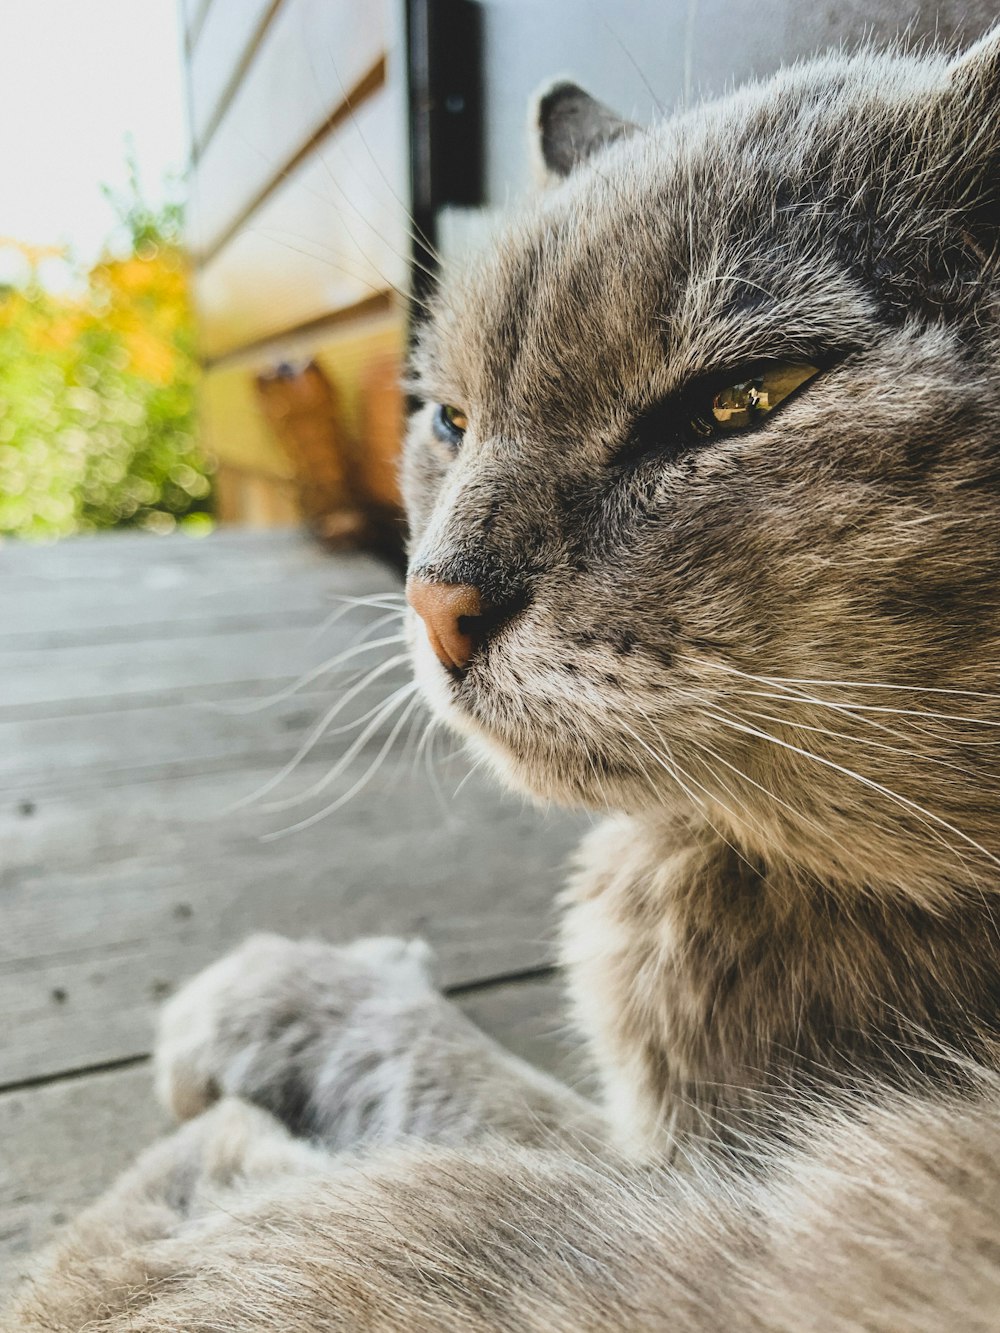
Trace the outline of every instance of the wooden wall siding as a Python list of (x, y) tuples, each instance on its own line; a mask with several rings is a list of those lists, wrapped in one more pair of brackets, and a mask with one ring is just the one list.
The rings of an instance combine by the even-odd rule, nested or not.
[(182, 30), (185, 50), (189, 53), (193, 49), (213, 0), (179, 0), (182, 22)]
[(194, 155), (199, 153), (220, 121), (245, 74), (269, 23), (276, 13), (282, 0), (212, 0), (191, 52), (189, 77), (191, 122), (190, 129)]
[[(211, 254), (250, 205), (278, 181), (303, 148), (332, 117), (385, 54), (387, 38), (384, 4), (377, 0), (283, 0), (209, 142), (200, 146), (193, 182), (190, 241), (197, 257)], [(241, 61), (242, 47), (230, 24), (226, 45), (207, 69), (198, 65), (200, 41), (191, 62), (192, 103), (199, 105), (198, 79), (214, 74), (211, 86)], [(226, 0), (215, 0), (201, 40), (210, 37), (215, 7), (227, 8)]]
[[(224, 521), (267, 522), (270, 513), (287, 519), (296, 479), (254, 396), (255, 378), (281, 361), (319, 358), (340, 399), (351, 403), (375, 372), (364, 357), (384, 358), (402, 353), (404, 310), (394, 291), (408, 288), (408, 165), (403, 8), (398, 0), (206, 0), (182, 0), (186, 25), (191, 144), (188, 240), (195, 262), (202, 356), (208, 371), (202, 390), (202, 422), (206, 445), (219, 459), (220, 515)], [(365, 421), (345, 423), (351, 439), (366, 447)], [(373, 319), (379, 331), (374, 344), (369, 337)]]
[(408, 226), (399, 199), (403, 191), (405, 151), (394, 94), (387, 88), (361, 106), (346, 125), (317, 149), (254, 214), (246, 226), (199, 272), (198, 287), (203, 356), (209, 361), (338, 310), (357, 305), (375, 293), (406, 285)]

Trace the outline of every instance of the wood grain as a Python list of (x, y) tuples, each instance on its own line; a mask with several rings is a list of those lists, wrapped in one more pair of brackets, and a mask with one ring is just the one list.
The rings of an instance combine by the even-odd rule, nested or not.
[[(287, 810), (269, 812), (261, 803), (239, 804), (271, 782), (346, 689), (335, 674), (258, 712), (233, 712), (233, 701), (267, 694), (352, 643), (359, 622), (345, 618), (316, 635), (336, 596), (398, 591), (397, 578), (369, 560), (323, 558), (297, 534), (215, 536), (207, 540), (113, 537), (27, 551), (16, 546), (0, 549), (0, 578), (11, 594), (12, 615), (0, 636), (0, 836), (6, 854), (0, 872), (0, 1013), (0, 1086), (134, 1057), (148, 1050), (155, 1005), (172, 987), (256, 928), (345, 939), (363, 933), (423, 934), (437, 947), (447, 983), (474, 983), (548, 962), (550, 907), (578, 821), (542, 818), (465, 768), (463, 762), (416, 763), (415, 738), (383, 758), (363, 792), (320, 822), (277, 840), (263, 840), (343, 796), (378, 760), (392, 719), (372, 731), (340, 779)], [(326, 737), (272, 796), (298, 796), (327, 776), (355, 733)], [(406, 678), (393, 670), (352, 702), (357, 719)]]

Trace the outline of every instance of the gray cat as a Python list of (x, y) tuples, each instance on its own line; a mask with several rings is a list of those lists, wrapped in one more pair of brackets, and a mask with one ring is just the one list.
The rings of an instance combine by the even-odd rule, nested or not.
[(1000, 29), (957, 60), (871, 54), (804, 65), (644, 132), (565, 84), (540, 102), (540, 144), (553, 183), (476, 264), (446, 281), (415, 357), (406, 482), (412, 527), (410, 637), (425, 697), (507, 780), (544, 798), (618, 812), (585, 842), (567, 899), (563, 949), (575, 1011), (604, 1077), (604, 1102), (595, 1107), (493, 1046), (434, 991), (422, 945), (376, 939), (340, 949), (261, 936), (196, 979), (166, 1007), (157, 1058), (161, 1092), (187, 1126), (153, 1150), (44, 1257), (9, 1318), (21, 1331), (474, 1330), (993, 1330), (1000, 1321), (1000, 951), (996, 919), (1000, 818), (1000, 463)]

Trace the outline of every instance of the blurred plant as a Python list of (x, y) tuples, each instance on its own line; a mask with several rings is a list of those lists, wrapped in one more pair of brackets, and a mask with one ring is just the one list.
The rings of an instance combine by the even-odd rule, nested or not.
[(43, 539), (107, 527), (134, 526), (165, 532), (180, 523), (194, 527), (210, 525), (210, 470), (196, 439), (195, 400), (197, 369), (187, 264), (182, 244), (182, 205), (173, 197), (156, 210), (144, 202), (134, 160), (130, 158), (128, 191), (112, 200), (122, 224), (118, 244), (85, 274), (79, 274), (74, 294), (62, 295), (46, 290), (42, 275), (54, 252), (18, 244), (27, 277), (0, 290), (0, 533)]

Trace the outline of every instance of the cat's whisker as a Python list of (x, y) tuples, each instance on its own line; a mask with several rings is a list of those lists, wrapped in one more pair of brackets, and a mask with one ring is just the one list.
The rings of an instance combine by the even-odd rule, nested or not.
[[(919, 717), (923, 720), (941, 720), (990, 727), (1000, 727), (1000, 722), (889, 706), (836, 702), (798, 689), (776, 677), (757, 677), (733, 667), (712, 663), (730, 673), (756, 683), (767, 683), (780, 693), (740, 691), (749, 696), (759, 692), (759, 697), (788, 703), (796, 702), (829, 709), (862, 724), (906, 742), (913, 741), (911, 736), (865, 715), (869, 713), (886, 714), (902, 718)], [(917, 752), (902, 750), (901, 754), (949, 767), (964, 773), (966, 770), (948, 761)], [(950, 742), (966, 746), (993, 745), (993, 741), (978, 741), (949, 735), (946, 739)], [(937, 743), (943, 738), (937, 731), (916, 725), (913, 729)], [(847, 737), (865, 743), (862, 738)]]
[(964, 690), (953, 687), (941, 687), (869, 681), (845, 680), (831, 678), (785, 677), (773, 675), (759, 675), (745, 672), (729, 664), (707, 659), (697, 659), (685, 656), (681, 658), (699, 668), (715, 670), (744, 677), (749, 680), (766, 684), (813, 685), (860, 689), (895, 691), (922, 694), (936, 694), (988, 699), (1000, 703), (1000, 694), (978, 690)]
[(485, 759), (481, 757), (473, 762), (467, 773), (463, 777), (455, 788), (452, 799), (456, 800), (466, 785), (475, 774), (481, 770), (485, 763)]
[[(378, 648), (405, 642), (405, 635), (393, 635), (377, 640), (357, 644), (301, 675), (285, 687), (261, 698), (244, 701), (237, 705), (212, 704), (213, 709), (229, 715), (248, 715), (264, 711), (292, 697), (319, 679), (332, 673), (345, 661)], [(406, 660), (404, 654), (400, 660)]]
[(288, 809), (318, 795), (332, 784), (346, 769), (372, 736), (398, 708), (402, 701), (414, 695), (419, 688), (416, 682), (410, 681), (392, 693), (380, 706), (373, 717), (334, 765), (310, 786), (303, 791), (283, 799), (270, 802), (262, 807), (266, 812), (271, 813)]
[(587, 760), (589, 765), (602, 800), (606, 808), (610, 810), (612, 808), (605, 788), (600, 776), (597, 764), (593, 756), (588, 749), (587, 752)]
[[(369, 623), (362, 626), (358, 631), (349, 647), (369, 641), (367, 637), (388, 625), (402, 621), (402, 612), (397, 608), (393, 608)], [(341, 614), (346, 614), (355, 608), (346, 607), (332, 617), (328, 617), (311, 635), (311, 641), (315, 642), (323, 636)]]
[[(668, 760), (654, 750), (630, 727), (618, 718), (618, 725), (622, 726), (674, 780), (684, 793), (700, 810), (703, 818), (712, 830), (734, 853), (745, 865), (752, 865), (741, 850), (733, 844), (709, 817), (705, 801), (694, 794), (686, 784), (685, 779), (704, 792), (706, 796), (727, 813), (736, 825), (740, 822), (728, 807), (700, 783), (680, 768), (667, 747)], [(666, 747), (666, 742), (659, 735), (657, 739)]]
[(841, 703), (821, 698), (786, 685), (772, 687), (772, 691), (743, 689), (737, 688), (732, 692), (744, 697), (757, 697), (768, 700), (813, 705), (842, 713), (853, 721), (859, 722), (894, 738), (905, 741), (912, 739), (906, 734), (875, 719), (856, 714), (853, 704)]
[(402, 745), (398, 752), (394, 775), (389, 785), (390, 790), (397, 788), (409, 767), (411, 778), (414, 769), (418, 743), (425, 729), (419, 711), (416, 711), (411, 718), (409, 726)]
[(976, 840), (946, 820), (871, 778), (826, 757), (805, 749), (731, 716), (725, 716), (708, 708), (705, 715), (735, 731), (761, 739), (839, 773), (869, 789), (877, 792), (893, 802), (917, 815), (918, 819), (965, 864), (965, 860), (956, 848), (952, 847), (933, 826), (935, 824), (953, 834), (996, 865), (1000, 866), (1000, 859)]
[[(687, 743), (693, 745), (715, 763), (720, 764), (731, 771), (734, 776), (756, 788), (770, 800), (784, 807), (788, 812), (812, 825), (812, 821), (750, 777), (742, 770), (727, 761), (712, 747), (705, 742), (691, 737), (686, 737)], [(756, 830), (762, 837), (766, 837), (767, 830), (752, 809), (737, 793), (730, 784), (724, 782), (714, 771), (712, 775), (716, 782), (721, 783), (727, 792), (745, 814)]]
[[(761, 793), (767, 802), (784, 810), (798, 827), (804, 828), (816, 838), (816, 846), (820, 846), (829, 839), (829, 830), (818, 820), (784, 799), (719, 754), (717, 750), (700, 740), (689, 738), (689, 742), (705, 752), (716, 762), (733, 773), (739, 781), (745, 782)], [(751, 814), (751, 808), (733, 792), (733, 798), (750, 816), (765, 843), (772, 841), (773, 830), (765, 828)], [(813, 871), (800, 865), (800, 873), (819, 888), (824, 888), (821, 878)], [(874, 831), (883, 831), (888, 837), (891, 832), (872, 820), (870, 826)]]
[(330, 728), (324, 731), (321, 739), (326, 740), (333, 737), (349, 734), (365, 724), (382, 708), (387, 699), (383, 698), (376, 704), (360, 717), (336, 727)]
[(855, 744), (877, 749), (906, 758), (948, 769), (967, 777), (976, 778), (976, 772), (936, 756), (890, 745), (866, 736), (857, 736), (787, 717), (779, 717), (774, 714), (756, 709), (744, 709), (740, 715), (774, 723), (779, 727), (786, 727), (849, 742)]
[(378, 610), (390, 613), (363, 627), (366, 632), (370, 632), (374, 625), (382, 625), (394, 618), (402, 618), (406, 610), (403, 604), (374, 596), (362, 598), (336, 596), (334, 600), (340, 604), (321, 621), (314, 633), (314, 638), (319, 638), (345, 617), (358, 610)]
[(452, 815), (439, 780), (435, 764), (435, 742), (442, 725), (440, 719), (431, 712), (428, 718), (414, 754), (412, 764), (412, 777), (416, 777), (418, 767), (422, 760), (429, 788), (432, 792), (436, 802), (447, 822), (451, 821)]
[(389, 735), (370, 766), (351, 788), (334, 802), (308, 817), (284, 829), (261, 835), (261, 841), (273, 841), (308, 828), (326, 818), (345, 805), (364, 789), (374, 776), (390, 751), (398, 734), (415, 708), (420, 702), (419, 698), (411, 698), (393, 727)]
[[(905, 733), (879, 723), (876, 719), (866, 716), (871, 713), (910, 719), (953, 722), (965, 725), (1000, 729), (1000, 722), (967, 716), (929, 711), (841, 701), (837, 702), (812, 695), (800, 694), (785, 686), (782, 693), (765, 690), (737, 690), (733, 692), (742, 696), (777, 702), (802, 702), (841, 712), (854, 720), (869, 725), (901, 739), (908, 738)], [(937, 742), (944, 738), (951, 744), (974, 747), (991, 747), (1000, 745), (1000, 738), (976, 740), (915, 725), (913, 730)]]
[(394, 655), (377, 665), (364, 675), (362, 679), (340, 696), (307, 736), (290, 760), (264, 784), (230, 806), (227, 813), (234, 812), (260, 800), (284, 781), (298, 766), (323, 737), (332, 722), (354, 698), (377, 679), (407, 660), (406, 653)]
[[(812, 693), (806, 693), (781, 678), (758, 676), (743, 672), (736, 668), (716, 663), (709, 663), (711, 667), (722, 670), (752, 682), (769, 686), (780, 693), (776, 694), (765, 691), (758, 692), (761, 698), (790, 698), (819, 706), (843, 711), (852, 715), (874, 713), (894, 716), (951, 721), (970, 725), (1000, 728), (1000, 721), (926, 710), (894, 707), (890, 705), (860, 703), (855, 700), (836, 702)], [(832, 686), (851, 688), (845, 682), (826, 682)], [(886, 727), (881, 727), (888, 732), (902, 738), (902, 734)], [(926, 734), (938, 739), (938, 734), (929, 730)], [(872, 686), (868, 688), (898, 688), (894, 686)], [(872, 719), (872, 726), (879, 725)], [(750, 695), (754, 691), (744, 691)]]

